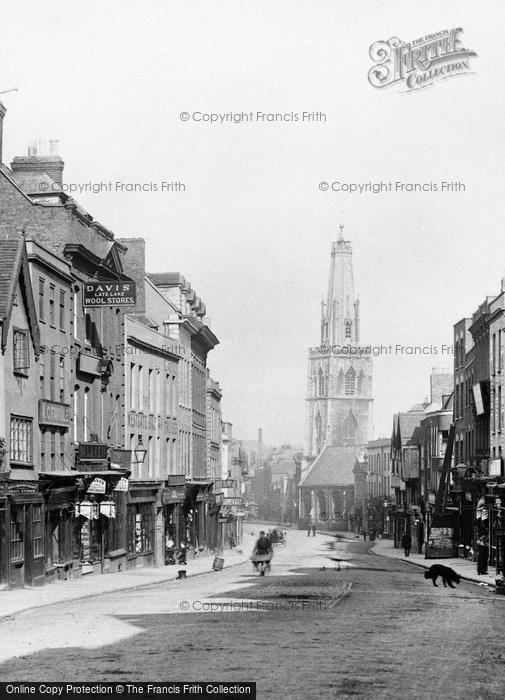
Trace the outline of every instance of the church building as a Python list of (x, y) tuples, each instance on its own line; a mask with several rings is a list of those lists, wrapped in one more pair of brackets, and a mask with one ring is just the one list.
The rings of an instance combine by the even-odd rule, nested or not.
[(338, 240), (332, 243), (327, 297), (321, 301), (321, 325), (320, 344), (309, 349), (306, 409), (306, 436), (304, 468), (299, 486), (299, 510), (300, 524), (303, 528), (311, 521), (325, 524), (325, 528), (342, 529), (352, 526), (353, 504), (353, 468), (357, 458), (364, 450), (373, 433), (372, 410), (372, 368), (371, 349), (360, 341), (360, 304), (354, 288), (352, 245), (343, 236), (343, 226), (341, 226)]

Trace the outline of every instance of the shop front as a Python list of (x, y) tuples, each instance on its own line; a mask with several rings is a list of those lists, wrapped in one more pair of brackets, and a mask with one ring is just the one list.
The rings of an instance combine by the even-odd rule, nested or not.
[(161, 482), (147, 481), (130, 481), (127, 503), (126, 516), (127, 556), (127, 568), (133, 568), (153, 565), (162, 563), (157, 555), (157, 549), (162, 549), (160, 544), (162, 537), (161, 527), (157, 527), (157, 503), (161, 503)]
[(209, 536), (209, 501), (213, 485), (212, 481), (204, 480), (200, 481), (194, 480), (187, 480), (186, 485), (186, 489), (182, 512), (183, 518), (184, 538), (189, 548), (194, 551), (194, 556), (198, 556), (201, 552), (210, 547)]
[(39, 585), (43, 584), (45, 579), (44, 558), (44, 541), (43, 498), (38, 489), (38, 481), (21, 481), (10, 479), (6, 486), (5, 523), (8, 524), (8, 531), (3, 538), (6, 548), (8, 567), (6, 574), (6, 581), (9, 587), (18, 587)]
[(79, 564), (79, 553), (75, 547), (74, 531), (75, 527), (75, 506), (77, 498), (77, 489), (75, 476), (66, 472), (61, 473), (44, 473), (40, 475), (39, 487), (44, 499), (45, 509), (44, 520), (45, 542), (45, 576), (48, 581), (57, 580), (72, 579)]
[(184, 474), (181, 475), (170, 475), (164, 483), (161, 493), (161, 500), (163, 516), (163, 528), (165, 548), (164, 564), (170, 563), (167, 553), (166, 543), (172, 541), (174, 544), (174, 549), (177, 550), (181, 542), (185, 538), (183, 512), (183, 503), (185, 499), (185, 490), (186, 478)]
[(9, 558), (8, 554), (9, 550), (8, 530), (8, 511), (7, 488), (8, 472), (0, 472), (0, 588), (8, 586), (9, 562)]

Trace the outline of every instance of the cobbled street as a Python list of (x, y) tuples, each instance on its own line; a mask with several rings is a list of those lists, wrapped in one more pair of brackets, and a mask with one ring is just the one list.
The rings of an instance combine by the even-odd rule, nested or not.
[(502, 698), (504, 676), (501, 628), (495, 621), (505, 615), (505, 600), (482, 587), (463, 581), (455, 590), (431, 585), (420, 567), (371, 554), (372, 544), (353, 537), (339, 539), (323, 535), (308, 538), (305, 532), (289, 530), (287, 546), (276, 548), (271, 572), (262, 578), (247, 564), (190, 579), (51, 606), (0, 621), (0, 679), (66, 681), (70, 668), (73, 681), (170, 681), (190, 678), (223, 681), (257, 681), (258, 698), (466, 698), (470, 687), (472, 698)]

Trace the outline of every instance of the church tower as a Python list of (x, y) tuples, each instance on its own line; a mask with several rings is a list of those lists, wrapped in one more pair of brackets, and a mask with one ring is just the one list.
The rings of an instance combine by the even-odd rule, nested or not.
[(354, 288), (352, 249), (351, 242), (344, 239), (341, 224), (339, 239), (331, 245), (331, 257), (327, 296), (321, 303), (321, 326), (320, 345), (309, 349), (307, 409), (306, 414), (306, 463), (310, 464), (327, 446), (355, 448), (357, 455), (372, 437), (372, 368), (371, 349), (360, 342), (360, 315), (359, 301)]

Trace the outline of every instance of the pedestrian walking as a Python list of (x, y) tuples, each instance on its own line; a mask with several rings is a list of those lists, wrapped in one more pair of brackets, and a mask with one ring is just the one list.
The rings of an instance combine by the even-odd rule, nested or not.
[(488, 565), (489, 549), (487, 540), (488, 539), (484, 536), (478, 538), (477, 543), (477, 571), (478, 575), (486, 575), (488, 572)]
[(315, 536), (316, 534), (316, 523), (314, 522), (311, 527), (312, 527), (312, 536)]
[(404, 548), (405, 557), (408, 557), (410, 555), (410, 551), (412, 546), (412, 538), (410, 534), (406, 532), (403, 536), (402, 539), (401, 543), (403, 548)]

